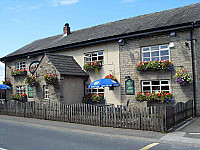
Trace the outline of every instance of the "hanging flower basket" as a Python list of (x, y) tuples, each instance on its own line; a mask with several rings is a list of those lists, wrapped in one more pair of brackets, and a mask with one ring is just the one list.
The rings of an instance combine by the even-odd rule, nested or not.
[(43, 77), (44, 79), (47, 84), (51, 84), (51, 85), (55, 84), (56, 80), (57, 79), (55, 74), (45, 74)]
[(175, 76), (172, 77), (174, 77), (176, 82), (181, 85), (185, 85), (189, 83), (190, 85), (192, 83), (192, 79), (189, 71), (188, 71), (183, 68), (179, 68), (179, 70), (176, 70), (176, 72)]
[(26, 102), (27, 100), (27, 95), (25, 94), (13, 94), (11, 97), (12, 100), (18, 100), (16, 101)]
[(117, 82), (119, 81), (117, 79), (114, 75), (110, 74), (108, 75), (107, 76), (106, 74), (105, 79), (112, 79), (116, 81)]
[(172, 62), (168, 60), (162, 61), (163, 60), (159, 61), (157, 60), (152, 62), (150, 61), (142, 62), (138, 63), (137, 68), (138, 71), (169, 71), (173, 70), (173, 64)]
[(15, 70), (11, 72), (11, 75), (14, 76), (23, 76), (27, 75), (27, 70), (26, 69), (22, 69), (20, 70)]
[(34, 86), (36, 82), (36, 77), (35, 76), (31, 76), (27, 75), (27, 77), (25, 79), (25, 83), (26, 83), (31, 86)]
[(100, 61), (93, 61), (95, 62), (92, 62), (88, 63), (90, 62), (87, 63), (83, 66), (84, 70), (88, 72), (95, 71), (95, 72), (98, 76), (98, 71), (102, 66), (102, 62)]
[(138, 92), (136, 99), (136, 100), (141, 102), (143, 101), (158, 102), (163, 102), (161, 103), (168, 102), (174, 102), (174, 98), (172, 94), (173, 93), (167, 93), (163, 92), (159, 93), (148, 93), (150, 92), (144, 93)]
[(13, 85), (11, 84), (10, 80), (4, 80), (6, 81), (2, 81), (4, 85), (6, 85), (10, 87)]

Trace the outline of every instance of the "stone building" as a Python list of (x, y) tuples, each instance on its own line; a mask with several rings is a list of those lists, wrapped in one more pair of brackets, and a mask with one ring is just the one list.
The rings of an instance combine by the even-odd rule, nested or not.
[[(27, 98), (30, 100), (44, 101), (49, 100), (61, 102), (68, 104), (77, 103), (82, 101), (82, 97), (87, 93), (103, 94), (108, 104), (126, 104), (129, 99), (131, 105), (141, 106), (146, 106), (146, 102), (140, 102), (135, 100), (138, 92), (172, 92), (176, 102), (185, 102), (190, 99), (194, 100), (195, 110), (200, 116), (200, 89), (200, 79), (199, 75), (200, 67), (199, 59), (200, 23), (200, 3), (192, 5), (145, 15), (135, 17), (100, 25), (84, 29), (71, 32), (69, 24), (65, 24), (62, 34), (38, 40), (35, 41), (25, 46), (2, 58), (1, 61), (5, 63), (6, 79), (11, 81), (13, 86), (12, 93), (7, 94), (8, 98), (13, 93), (32, 93), (32, 97)], [(173, 64), (173, 70), (167, 71), (138, 71), (137, 66), (139, 62), (152, 62), (158, 60), (170, 60)], [(114, 75), (120, 83), (120, 87), (115, 87), (113, 91), (108, 88), (96, 89), (88, 89), (87, 86), (95, 80), (104, 78), (108, 74)], [(24, 76), (12, 77), (11, 72), (16, 69), (26, 69), (30, 75), (30, 65), (37, 61), (37, 68), (34, 74), (36, 77), (37, 83), (34, 87), (30, 87), (24, 83)], [(192, 83), (183, 86), (177, 83), (173, 77), (179, 68), (183, 68), (190, 72)], [(86, 62), (92, 62), (99, 61), (103, 63), (98, 75), (93, 72), (84, 72), (82, 68)], [(52, 73), (56, 74), (57, 78), (56, 84), (47, 86), (42, 75)], [(126, 84), (128, 80), (132, 81), (132, 93), (128, 92)]]

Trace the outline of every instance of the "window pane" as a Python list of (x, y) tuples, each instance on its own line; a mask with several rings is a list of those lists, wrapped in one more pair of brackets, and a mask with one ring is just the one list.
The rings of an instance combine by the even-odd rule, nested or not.
[(92, 89), (92, 92), (97, 92), (97, 89)]
[(103, 55), (103, 52), (98, 52), (98, 55)]
[(150, 91), (150, 86), (146, 86), (144, 87), (143, 88), (144, 93), (146, 91)]
[(167, 50), (163, 50), (165, 51), (161, 51), (161, 56), (165, 55), (169, 55), (169, 51)]
[(150, 61), (150, 58), (143, 58), (144, 63), (146, 61)]
[(159, 62), (159, 57), (154, 57), (153, 56), (152, 61), (154, 61), (158, 60)]
[(145, 51), (149, 51), (149, 47), (145, 47), (141, 50)]
[(150, 57), (150, 52), (145, 52), (144, 54), (143, 52), (143, 57)]
[(161, 57), (161, 60), (169, 60), (169, 56), (163, 56), (165, 57)]
[(86, 62), (90, 62), (91, 60), (91, 58), (86, 58)]
[(92, 53), (92, 56), (97, 56), (97, 53)]
[(161, 88), (162, 92), (164, 90), (169, 90), (169, 86), (162, 86)]
[(159, 50), (159, 46), (153, 46), (152, 45), (151, 50)]
[(160, 47), (161, 49), (165, 49), (168, 48), (168, 45), (161, 45)]
[(161, 81), (161, 84), (168, 84), (168, 81)]
[(99, 60), (103, 60), (103, 56), (99, 56), (98, 59)]
[(152, 81), (152, 85), (160, 85), (160, 81)]
[(153, 51), (155, 52), (151, 52), (151, 57), (158, 56), (159, 56), (159, 51)]
[(104, 92), (104, 89), (98, 89), (99, 92)]
[(143, 81), (143, 85), (150, 85), (150, 82), (148, 81)]
[(92, 60), (92, 61), (96, 61), (97, 59), (97, 57), (93, 57)]
[(152, 86), (152, 90), (155, 91), (159, 91), (160, 90), (160, 86)]

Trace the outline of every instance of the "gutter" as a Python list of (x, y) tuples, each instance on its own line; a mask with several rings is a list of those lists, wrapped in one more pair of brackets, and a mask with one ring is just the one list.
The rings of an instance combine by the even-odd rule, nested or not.
[(132, 38), (136, 37), (149, 35), (152, 34), (156, 34), (166, 32), (170, 32), (178, 30), (189, 29), (193, 28), (194, 27), (199, 27), (199, 23), (198, 26), (194, 25), (194, 26), (191, 25), (191, 21), (190, 23), (179, 26), (171, 27), (171, 28), (169, 27), (165, 29), (153, 30), (154, 31), (148, 30), (150, 31), (145, 31), (138, 33), (134, 33), (127, 35), (123, 35), (112, 37), (108, 37), (106, 38), (93, 41), (84, 42), (70, 45), (54, 48), (43, 50), (35, 52), (28, 53), (20, 55), (13, 56), (9, 57), (6, 58), (6, 57), (0, 59), (0, 61), (12, 60), (14, 58), (21, 58), (27, 56), (31, 56), (43, 54), (47, 52), (50, 53), (48, 52), (62, 51), (62, 50), (76, 47), (85, 46), (93, 44), (95, 44), (99, 43), (112, 41), (122, 39), (128, 38)]
[(190, 36), (191, 50), (192, 61), (192, 65), (193, 79), (193, 97), (194, 101), (193, 99), (194, 103), (194, 114), (193, 114), (195, 118), (197, 116), (197, 112), (196, 97), (196, 87), (195, 72), (195, 65), (194, 58), (195, 60), (194, 55), (194, 48), (193, 39), (193, 35), (194, 23), (192, 23), (192, 27), (190, 31)]

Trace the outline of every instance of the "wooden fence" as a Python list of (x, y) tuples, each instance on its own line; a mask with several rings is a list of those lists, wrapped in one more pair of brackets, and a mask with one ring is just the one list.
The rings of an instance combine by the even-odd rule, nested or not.
[(24, 103), (16, 101), (7, 101), (9, 102), (0, 101), (0, 114), (4, 114), (8, 115), (26, 117), (42, 119), (68, 122), (84, 124), (98, 126), (109, 127), (124, 128), (144, 130), (164, 132), (168, 131), (171, 128), (177, 125), (187, 119), (193, 116), (193, 102), (194, 101), (190, 100), (186, 103), (178, 103), (174, 106), (153, 106), (145, 108), (129, 107), (127, 108), (123, 106), (119, 106), (115, 107), (114, 105), (110, 105), (98, 106), (87, 104), (82, 104), (84, 103), (79, 104), (67, 105), (58, 103), (50, 102), (46, 103), (28, 102)]

